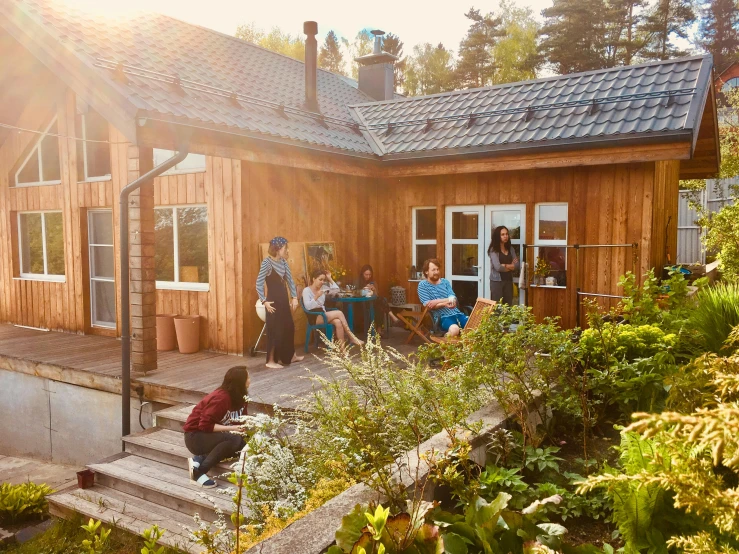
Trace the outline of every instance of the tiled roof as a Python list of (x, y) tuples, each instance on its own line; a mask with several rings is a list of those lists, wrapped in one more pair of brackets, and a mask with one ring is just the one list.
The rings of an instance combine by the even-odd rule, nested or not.
[[(317, 79), (318, 102), (325, 120), (320, 121), (304, 112), (304, 64), (233, 37), (157, 14), (142, 14), (126, 19), (108, 19), (69, 7), (60, 0), (10, 0), (15, 8), (4, 11), (10, 24), (32, 26), (31, 35), (49, 35), (50, 39), (37, 42), (69, 50), (127, 104), (127, 112), (307, 147), (384, 159), (473, 154), (479, 152), (656, 138), (677, 134), (695, 141), (710, 82), (711, 57), (698, 57), (610, 69), (422, 97), (373, 102), (347, 78), (319, 69)], [(127, 82), (115, 79), (114, 67), (124, 63)], [(179, 91), (172, 83), (174, 76), (180, 77), (183, 88)], [(275, 109), (283, 103), (288, 113)], [(227, 97), (236, 92), (238, 103)], [(0, 9), (0, 26), (6, 24)], [(49, 66), (57, 67), (53, 55)]]
[[(368, 136), (387, 158), (494, 150), (640, 137), (697, 131), (710, 77), (711, 57), (691, 57), (677, 60), (610, 69), (408, 99), (363, 104), (353, 109), (368, 129)], [(668, 98), (668, 92), (679, 93)]]
[[(19, 0), (17, 6), (55, 36), (62, 37), (87, 64), (94, 67), (104, 79), (112, 81), (113, 71), (95, 65), (98, 59), (103, 59), (182, 79), (291, 107), (302, 108), (305, 96), (304, 63), (224, 34), (158, 14), (139, 14), (129, 18), (107, 18), (78, 10), (56, 0)], [(292, 115), (286, 118), (278, 114), (274, 108), (240, 102), (241, 106), (235, 106), (227, 98), (185, 89), (185, 94), (177, 94), (168, 82), (137, 76), (134, 71), (126, 74), (128, 85), (113, 82), (139, 110), (248, 132), (317, 146), (361, 153), (372, 153), (367, 141), (349, 126), (320, 123), (311, 118)], [(365, 102), (371, 99), (335, 73), (319, 70), (317, 77), (317, 93), (321, 112), (326, 116), (352, 122), (347, 105)]]

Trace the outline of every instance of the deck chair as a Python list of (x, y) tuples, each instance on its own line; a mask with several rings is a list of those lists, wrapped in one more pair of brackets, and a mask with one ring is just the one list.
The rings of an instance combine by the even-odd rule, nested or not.
[[(497, 303), (496, 302), (482, 297), (478, 297), (470, 315), (467, 323), (465, 327), (462, 331), (463, 332), (477, 328), (482, 320), (483, 316), (488, 312), (494, 310)], [(457, 337), (449, 337), (434, 335), (430, 335), (430, 341), (437, 343), (454, 342), (460, 339)]]

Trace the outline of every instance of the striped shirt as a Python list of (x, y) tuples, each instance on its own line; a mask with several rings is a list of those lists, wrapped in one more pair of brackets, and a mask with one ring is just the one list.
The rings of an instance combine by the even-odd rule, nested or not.
[[(448, 280), (441, 278), (437, 284), (433, 284), (427, 280), (420, 281), (418, 287), (418, 297), (425, 307), (431, 300), (442, 299), (447, 299), (450, 297), (456, 297)], [(440, 307), (431, 311), (432, 318), (436, 321), (443, 317), (459, 315), (463, 313), (457, 308)]]
[(274, 270), (282, 279), (286, 280), (289, 287), (292, 298), (297, 298), (297, 291), (287, 260), (283, 259), (276, 261), (268, 255), (262, 262), (256, 283), (256, 289), (259, 297), (262, 302), (266, 301), (265, 290), (265, 280)]

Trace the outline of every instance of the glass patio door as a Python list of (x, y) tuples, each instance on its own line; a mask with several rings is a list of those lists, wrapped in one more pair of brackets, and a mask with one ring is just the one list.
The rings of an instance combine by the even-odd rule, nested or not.
[[(489, 277), (491, 270), (491, 263), (487, 253), (487, 247), (490, 243), (493, 230), (497, 227), (502, 225), (508, 228), (512, 245), (520, 259), (522, 259), (522, 247), (525, 241), (526, 204), (506, 204), (504, 205), (491, 205), (485, 206), (485, 235), (484, 290), (484, 296), (489, 299), (491, 294)], [(516, 271), (513, 276), (514, 290), (513, 299), (514, 303), (523, 304), (524, 300), (523, 291), (518, 291), (518, 283), (520, 271)]]
[(111, 210), (89, 210), (88, 215), (89, 269), (90, 281), (90, 294), (91, 322), (92, 326), (116, 329), (116, 323), (115, 260), (113, 238), (113, 219)]
[(485, 295), (484, 274), (485, 245), (484, 240), (484, 223), (485, 213), (484, 206), (450, 206), (446, 208), (445, 219), (445, 278), (450, 281), (453, 289), (458, 298), (460, 307), (469, 306), (474, 306), (477, 297)]

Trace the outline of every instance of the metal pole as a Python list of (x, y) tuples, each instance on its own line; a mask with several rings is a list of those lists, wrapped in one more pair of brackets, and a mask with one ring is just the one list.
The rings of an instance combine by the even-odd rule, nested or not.
[(121, 315), (122, 325), (121, 329), (122, 397), (122, 438), (130, 434), (130, 307), (129, 303), (130, 289), (128, 197), (134, 191), (138, 189), (144, 184), (163, 173), (185, 159), (188, 154), (188, 147), (181, 147), (175, 155), (126, 186), (120, 192), (120, 260), (121, 270)]
[(579, 245), (575, 244), (574, 247), (576, 255), (575, 281), (576, 297), (576, 326), (579, 327), (580, 325), (580, 301), (579, 272)]

